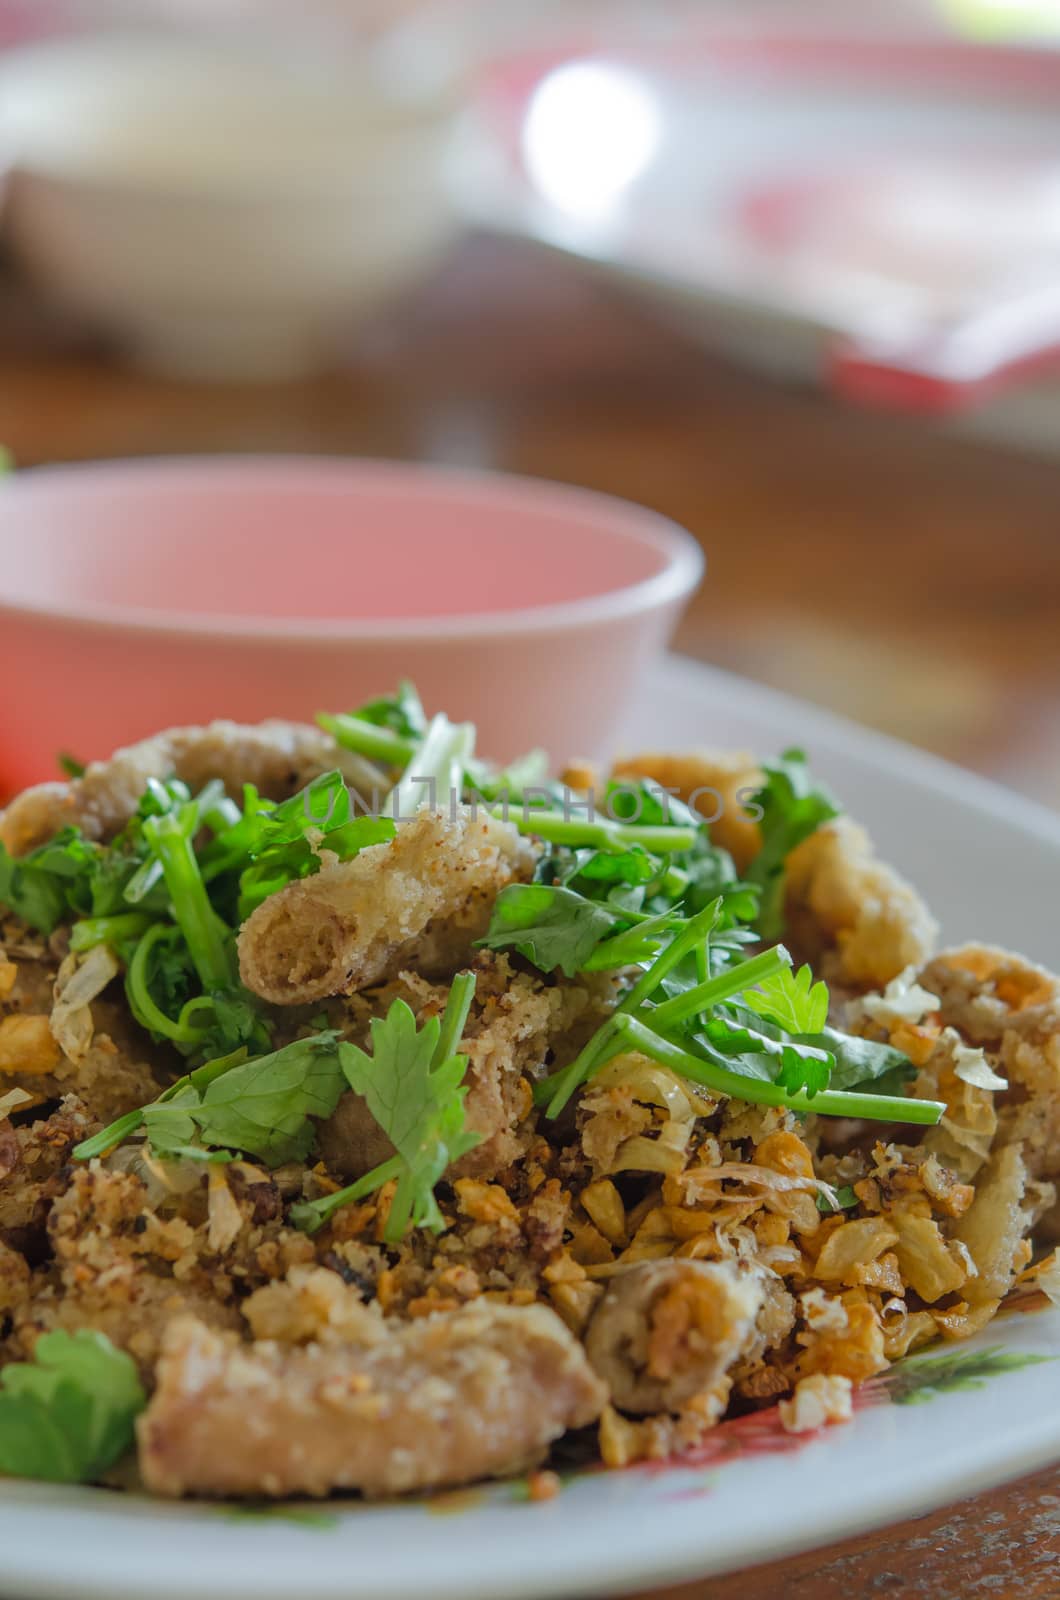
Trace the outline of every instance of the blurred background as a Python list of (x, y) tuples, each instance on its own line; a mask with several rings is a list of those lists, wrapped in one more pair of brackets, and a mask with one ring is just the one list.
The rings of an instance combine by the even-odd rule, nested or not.
[(691, 529), (708, 553), (708, 576), (677, 637), (677, 649), (841, 711), (1060, 805), (1060, 0), (889, 0), (829, 5), (798, 0), (99, 0), (0, 0), (0, 435), (18, 464), (227, 450), (368, 455), (500, 468), (608, 490), (661, 510)]

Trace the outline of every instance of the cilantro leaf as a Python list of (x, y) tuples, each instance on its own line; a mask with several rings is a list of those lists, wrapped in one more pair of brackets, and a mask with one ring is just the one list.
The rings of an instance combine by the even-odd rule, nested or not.
[[(393, 839), (396, 825), (388, 818), (354, 815), (350, 793), (341, 773), (336, 770), (320, 775), (292, 798), (275, 807), (256, 807), (252, 827), (244, 847), (252, 863), (244, 868), (239, 879), (238, 919), (244, 922), (257, 905), (290, 883), (317, 872), (321, 864), (319, 850), (326, 849), (345, 862), (358, 854), (361, 849)], [(216, 843), (223, 850), (227, 842), (224, 833)]]
[(584, 859), (579, 862), (576, 870), (568, 882), (580, 877), (593, 883), (614, 884), (633, 886), (649, 884), (659, 876), (662, 862), (638, 845), (617, 853), (598, 850), (584, 852)]
[[(684, 896), (684, 906), (689, 915), (693, 915), (723, 891), (737, 884), (738, 878), (732, 858), (724, 849), (710, 844), (705, 827), (702, 837), (683, 865), (689, 876)], [(751, 909), (757, 910), (757, 895)]]
[(142, 1125), (146, 1131), (154, 1154), (162, 1159), (173, 1158), (184, 1151), (196, 1139), (197, 1127), (192, 1111), (200, 1106), (200, 1096), (191, 1084), (187, 1084), (167, 1101), (157, 1101), (143, 1108)]
[(805, 1090), (811, 1097), (829, 1086), (833, 1057), (828, 1050), (790, 1038), (778, 1030), (757, 1026), (758, 1019), (739, 1005), (718, 1006), (695, 1035), (695, 1042), (723, 1060), (728, 1069), (777, 1084), (791, 1091)]
[(803, 1035), (818, 1035), (828, 1020), (829, 990), (822, 980), (814, 983), (811, 968), (805, 964), (797, 973), (790, 968), (784, 967), (752, 989), (744, 992), (743, 1005), (775, 1023), (789, 1033)]
[(122, 1456), (133, 1442), (135, 1418), (147, 1402), (134, 1361), (99, 1332), (83, 1328), (72, 1335), (61, 1330), (43, 1334), (36, 1343), (33, 1362), (9, 1364), (0, 1373), (0, 1474), (65, 1483), (93, 1482)]
[(464, 1130), (464, 1112), (466, 1056), (444, 1053), (442, 1023), (436, 1016), (417, 1029), (414, 1014), (403, 1000), (394, 1000), (385, 1019), (371, 1019), (372, 1055), (349, 1043), (340, 1046), (343, 1072), (351, 1088), (365, 1099), (374, 1118), (393, 1143), (403, 1165), (386, 1228), (387, 1239), (401, 1239), (408, 1224), (440, 1231), (445, 1226), (433, 1192), (449, 1165), (480, 1142), (480, 1135)]
[(256, 1057), (232, 1068), (207, 1085), (200, 1104), (188, 1113), (206, 1145), (234, 1148), (257, 1156), (272, 1166), (307, 1157), (315, 1138), (314, 1118), (325, 1118), (333, 1112), (344, 1087), (335, 1032), (318, 1032), (306, 1039), (298, 1040), (269, 1055)]
[(0, 901), (30, 926), (48, 936), (66, 916), (77, 899), (88, 899), (90, 883), (100, 855), (99, 848), (85, 839), (77, 828), (66, 827), (51, 840), (23, 856), (14, 859), (0, 841)]
[(779, 1085), (791, 1092), (804, 1091), (811, 1098), (829, 1087), (831, 1074), (830, 1058), (826, 1055), (821, 1060), (806, 1047), (789, 1047), (784, 1054), (783, 1064), (774, 1081)]
[(397, 1180), (384, 1232), (387, 1242), (399, 1242), (409, 1225), (440, 1231), (446, 1226), (433, 1191), (450, 1165), (480, 1142), (481, 1135), (465, 1130), (464, 1115), (466, 1056), (455, 1053), (466, 1023), (476, 982), (474, 975), (465, 971), (453, 979), (443, 1018), (432, 1017), (418, 1030), (413, 1013), (404, 1001), (394, 1000), (385, 1019), (375, 1018), (370, 1022), (372, 1054), (346, 1042), (339, 1046), (343, 1071), (351, 1088), (363, 1096), (373, 1117), (395, 1146), (396, 1154), (343, 1191), (291, 1207), (291, 1222), (309, 1233), (316, 1232), (337, 1209)]
[(753, 799), (763, 813), (759, 824), (763, 843), (746, 874), (748, 882), (759, 886), (762, 892), (758, 926), (762, 939), (770, 941), (780, 938), (784, 928), (784, 888), (786, 859), (796, 847), (826, 822), (839, 815), (839, 807), (827, 789), (814, 783), (802, 751), (794, 748), (785, 751), (775, 764), (765, 766), (766, 782)]
[(818, 1210), (827, 1215), (832, 1215), (839, 1211), (856, 1207), (858, 1203), (858, 1198), (852, 1186), (846, 1185), (834, 1190), (835, 1205), (825, 1192), (818, 1192), (816, 1202)]
[[(274, 1166), (307, 1156), (315, 1139), (314, 1119), (330, 1116), (344, 1088), (336, 1031), (319, 1029), (308, 1038), (297, 1040), (277, 1051), (248, 1059), (245, 1046), (198, 1068), (168, 1087), (156, 1101), (123, 1117), (75, 1147), (73, 1159), (86, 1160), (103, 1153), (144, 1128), (156, 1154), (162, 1157), (189, 1156), (203, 1160), (226, 1160), (232, 1150), (244, 1151)], [(210, 1148), (222, 1153), (209, 1156)]]
[(890, 1045), (848, 1034), (829, 1026), (824, 1026), (813, 1040), (833, 1054), (835, 1063), (832, 1076), (832, 1087), (836, 1089), (855, 1089), (861, 1092), (890, 1095), (900, 1092), (902, 1086), (916, 1077), (916, 1068), (904, 1053)]
[(375, 699), (358, 708), (352, 715), (374, 726), (387, 728), (410, 740), (417, 740), (426, 732), (427, 720), (419, 695), (414, 685), (408, 680), (402, 680), (394, 694)]
[(568, 977), (574, 977), (602, 942), (616, 927), (621, 918), (617, 912), (568, 888), (539, 884), (509, 885), (496, 897), (488, 933), (477, 943), (487, 949), (514, 948), (544, 972), (560, 969)]
[(580, 971), (597, 971), (614, 970), (650, 962), (656, 956), (674, 927), (675, 919), (671, 913), (665, 912), (653, 917), (640, 918), (633, 926), (602, 941), (582, 964)]

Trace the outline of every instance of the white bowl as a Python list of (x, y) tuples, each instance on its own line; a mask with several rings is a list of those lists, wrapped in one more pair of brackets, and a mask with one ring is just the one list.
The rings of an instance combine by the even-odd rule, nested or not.
[(344, 333), (431, 269), (457, 228), (446, 181), (452, 112), (449, 95), (437, 88), (402, 101), (362, 65), (168, 36), (111, 35), (46, 44), (11, 53), (0, 66), (0, 146), (13, 168), (5, 224), (16, 256), (32, 280), (61, 307), (112, 333), (139, 362), (175, 373), (228, 377), (290, 375), (327, 365)]

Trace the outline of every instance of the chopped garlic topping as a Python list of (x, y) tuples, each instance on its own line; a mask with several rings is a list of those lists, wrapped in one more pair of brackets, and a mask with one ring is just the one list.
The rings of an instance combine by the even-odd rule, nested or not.
[(887, 985), (882, 995), (867, 995), (859, 1002), (862, 1013), (883, 1026), (892, 1027), (901, 1022), (912, 1024), (920, 1023), (924, 1017), (939, 1009), (939, 999), (916, 983), (915, 968), (908, 967)]
[(32, 1103), (33, 1097), (26, 1090), (16, 1087), (0, 1096), (0, 1120), (8, 1117), (12, 1111), (16, 1110), (20, 1107)]
[(955, 1075), (969, 1084), (989, 1091), (1000, 1091), (1008, 1088), (1008, 1082), (994, 1071), (986, 1059), (984, 1051), (980, 1048), (972, 1048), (965, 1046), (954, 1029), (946, 1029), (944, 1037), (951, 1041)]
[(790, 1400), (781, 1401), (778, 1408), (782, 1425), (787, 1432), (796, 1433), (811, 1431), (829, 1423), (849, 1420), (852, 1415), (852, 1382), (846, 1376), (817, 1374), (799, 1381)]
[(819, 1332), (845, 1332), (849, 1324), (847, 1310), (838, 1296), (830, 1295), (820, 1288), (815, 1287), (804, 1292), (800, 1298), (801, 1310), (808, 1326), (813, 1330)]

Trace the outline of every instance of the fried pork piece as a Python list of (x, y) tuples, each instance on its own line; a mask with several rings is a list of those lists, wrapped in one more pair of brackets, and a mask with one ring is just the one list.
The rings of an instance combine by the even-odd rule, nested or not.
[(424, 808), (400, 828), (392, 841), (365, 849), (351, 861), (326, 864), (318, 874), (288, 886), (262, 903), (244, 925), (239, 940), (241, 976), (248, 989), (274, 1004), (290, 1005), (313, 1002), (381, 982), (407, 967), (429, 976), (450, 971), (469, 958), (474, 940), (486, 932), (495, 898), (504, 886), (530, 877), (537, 851), (510, 825), (464, 808), (454, 817)]
[(976, 1266), (976, 1275), (968, 1280), (961, 1293), (972, 1306), (985, 1305), (995, 1308), (1011, 1288), (1017, 1273), (1027, 1262), (1025, 1239), (1041, 1215), (1041, 1194), (1052, 1187), (1030, 1182), (1020, 1146), (1012, 1143), (998, 1150), (977, 1184), (975, 1200), (955, 1226), (954, 1237), (966, 1247)]
[(22, 793), (0, 817), (0, 839), (13, 855), (23, 854), (54, 836), (63, 826), (76, 825), (92, 840), (105, 840), (117, 833), (134, 813), (149, 778), (179, 777), (194, 791), (218, 777), (235, 797), (241, 797), (243, 783), (253, 783), (268, 799), (284, 799), (324, 771), (339, 767), (349, 783), (367, 797), (380, 782), (380, 773), (361, 758), (339, 748), (331, 736), (310, 725), (272, 720), (253, 726), (219, 720), (207, 726), (170, 729), (115, 753), (109, 760), (91, 763), (83, 776), (68, 783), (44, 783)]
[(762, 784), (763, 774), (754, 757), (748, 752), (701, 751), (683, 755), (644, 753), (622, 759), (614, 766), (614, 778), (646, 777), (665, 788), (676, 791), (679, 798), (693, 805), (700, 815), (709, 821), (711, 840), (731, 854), (738, 870), (743, 872), (760, 848), (761, 840), (758, 827), (745, 804)]
[[(451, 1169), (450, 1176), (495, 1177), (524, 1153), (532, 1137), (530, 1083), (559, 1058), (572, 1058), (584, 1034), (603, 1020), (612, 988), (608, 977), (589, 978), (586, 983), (547, 982), (539, 976), (515, 971), (506, 955), (480, 951), (475, 957), (476, 991), (460, 1048), (468, 1058), (465, 1122), (469, 1130), (480, 1134), (483, 1140)], [(362, 1097), (348, 1091), (320, 1130), (320, 1151), (331, 1170), (348, 1181), (359, 1177), (394, 1154), (393, 1147), (374, 1119)], [(443, 1011), (449, 990), (404, 972), (388, 993), (352, 998), (344, 1021), (359, 1043), (368, 1035), (367, 1016), (386, 1012), (392, 995), (407, 1000), (421, 1022)]]
[(621, 1410), (640, 1415), (678, 1410), (697, 1395), (723, 1388), (722, 1409), (729, 1392), (724, 1382), (728, 1370), (748, 1353), (756, 1334), (756, 1319), (763, 1303), (763, 1289), (752, 1273), (739, 1274), (731, 1264), (662, 1259), (635, 1264), (613, 1278), (589, 1325), (585, 1348), (594, 1370), (609, 1386), (614, 1404)]
[(483, 1302), (395, 1327), (363, 1311), (357, 1337), (293, 1349), (268, 1342), (246, 1345), (212, 1331), (194, 1318), (181, 1318), (170, 1327), (158, 1369), (158, 1389), (138, 1425), (140, 1467), (148, 1489), (165, 1495), (324, 1495), (336, 1489), (357, 1489), (372, 1496), (433, 1489), (518, 1471), (541, 1459), (552, 1440), (597, 1418), (607, 1397), (578, 1343), (552, 1311), (539, 1306), (515, 1308)]
[(786, 910), (788, 929), (786, 941), (823, 976), (853, 990), (883, 987), (908, 967), (918, 965), (932, 954), (938, 926), (915, 890), (888, 866), (877, 859), (866, 831), (847, 817), (840, 817), (820, 828), (795, 849), (787, 859)]
[(994, 1096), (998, 1116), (993, 1148), (1019, 1143), (1031, 1177), (1043, 1179), (1060, 1178), (1060, 978), (1017, 955), (990, 946), (971, 944), (945, 951), (921, 970), (917, 982), (939, 1000), (939, 1018), (944, 1026), (954, 1027), (969, 1046), (983, 1050), (991, 1066), (1010, 1086), (1006, 1094)]

